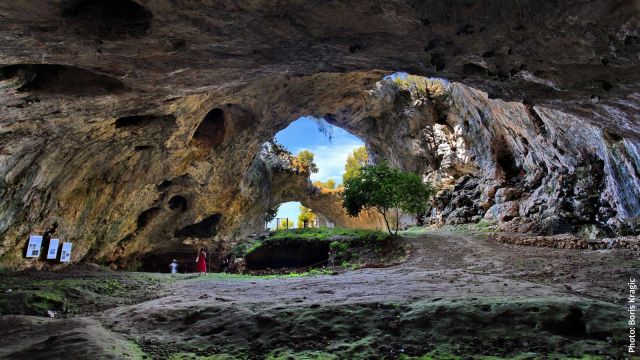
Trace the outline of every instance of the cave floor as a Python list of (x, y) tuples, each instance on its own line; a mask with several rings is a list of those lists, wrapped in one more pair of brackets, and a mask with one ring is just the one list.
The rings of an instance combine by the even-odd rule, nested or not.
[[(411, 250), (405, 263), (386, 268), (366, 268), (333, 275), (264, 278), (215, 274), (199, 277), (192, 275), (158, 275), (156, 284), (144, 290), (146, 296), (136, 296), (114, 303), (112, 307), (85, 311), (63, 319), (18, 315), (0, 316), (0, 357), (15, 358), (186, 358), (361, 359), (430, 358), (523, 358), (624, 358), (627, 335), (625, 302), (628, 294), (629, 277), (640, 277), (638, 253), (620, 250), (572, 250), (522, 247), (500, 244), (492, 240), (443, 231), (433, 231), (423, 236), (403, 239)], [(136, 273), (108, 272), (115, 277)], [(112, 275), (100, 275), (100, 281)]]

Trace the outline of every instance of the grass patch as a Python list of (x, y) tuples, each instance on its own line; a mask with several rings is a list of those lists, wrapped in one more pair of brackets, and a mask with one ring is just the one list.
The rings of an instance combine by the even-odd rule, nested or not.
[(425, 235), (431, 230), (429, 227), (421, 226), (413, 226), (405, 230), (402, 230), (398, 232), (399, 235), (405, 237), (420, 237)]
[(232, 360), (243, 359), (231, 355), (223, 354), (218, 354), (203, 356), (198, 355), (194, 353), (173, 353), (167, 360)]
[(483, 237), (488, 237), (494, 235), (498, 230), (498, 226), (496, 222), (483, 219), (477, 223), (466, 224), (452, 225), (446, 225), (442, 227), (442, 229), (450, 231), (459, 233), (465, 235)]
[(470, 236), (488, 237), (498, 232), (498, 226), (496, 221), (482, 219), (477, 223), (450, 225), (445, 225), (439, 228), (434, 226), (414, 226), (402, 231), (399, 231), (399, 235), (407, 237), (419, 237), (427, 235), (431, 231), (439, 229)]
[[(578, 357), (572, 357), (562, 354), (521, 353), (516, 355), (507, 357), (487, 355), (477, 355), (473, 357), (473, 359), (482, 360), (527, 360), (540, 359), (575, 360), (603, 360), (607, 357), (600, 355), (585, 355)], [(402, 355), (398, 358), (401, 360), (460, 360), (469, 358), (469, 354), (457, 355), (451, 346), (440, 346), (430, 352), (421, 356), (414, 356)]]
[(268, 360), (289, 360), (293, 359), (298, 360), (336, 360), (341, 359), (337, 356), (326, 352), (320, 351), (306, 351), (298, 352), (286, 350), (281, 351), (275, 351), (269, 354), (266, 358)]
[(187, 279), (195, 281), (214, 280), (243, 281), (253, 281), (288, 278), (294, 278), (310, 276), (329, 275), (333, 274), (332, 270), (325, 268), (315, 268), (302, 272), (292, 272), (281, 274), (258, 275), (246, 274), (216, 273), (209, 273), (205, 275), (188, 275)]
[(385, 239), (390, 236), (383, 232), (375, 230), (348, 229), (340, 228), (305, 228), (301, 229), (279, 230), (272, 232), (266, 241), (282, 239), (298, 239), (311, 240), (326, 241), (338, 237), (343, 237), (363, 239), (374, 241), (380, 241)]

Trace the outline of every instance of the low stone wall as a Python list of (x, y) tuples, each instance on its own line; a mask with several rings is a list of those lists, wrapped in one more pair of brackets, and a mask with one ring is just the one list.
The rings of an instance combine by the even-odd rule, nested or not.
[(507, 235), (501, 234), (495, 238), (500, 243), (526, 246), (549, 247), (553, 248), (572, 249), (627, 249), (636, 251), (640, 250), (640, 237), (634, 236), (610, 238), (591, 240), (585, 239), (574, 235), (566, 234), (550, 236), (531, 236), (512, 234)]

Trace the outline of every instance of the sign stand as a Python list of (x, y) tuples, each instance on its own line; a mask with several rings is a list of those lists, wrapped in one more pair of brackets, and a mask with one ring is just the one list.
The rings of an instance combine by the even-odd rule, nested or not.
[(28, 244), (27, 248), (26, 257), (29, 258), (38, 258), (40, 255), (43, 237), (39, 235), (30, 235)]
[(70, 262), (71, 251), (72, 247), (72, 243), (66, 242), (64, 243), (62, 243), (62, 249), (60, 258), (60, 262)]
[(59, 239), (50, 239), (47, 255), (47, 260), (56, 259), (58, 251), (59, 243)]

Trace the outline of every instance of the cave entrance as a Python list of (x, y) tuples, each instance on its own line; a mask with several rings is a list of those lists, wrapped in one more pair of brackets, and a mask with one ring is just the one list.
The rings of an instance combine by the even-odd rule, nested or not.
[(226, 119), (224, 110), (218, 108), (214, 108), (207, 113), (195, 131), (193, 137), (193, 141), (208, 149), (219, 144), (224, 140)]
[[(311, 183), (323, 191), (337, 191), (343, 182), (344, 175), (348, 167), (347, 163), (350, 158), (358, 158), (358, 161), (352, 161), (351, 167), (358, 167), (363, 164), (363, 157), (368, 157), (364, 142), (359, 138), (339, 127), (328, 123), (324, 118), (308, 117), (300, 117), (275, 135), (274, 142), (293, 155), (301, 163), (308, 164)], [(295, 198), (284, 198), (282, 205), (278, 208), (277, 213), (265, 226), (270, 229), (274, 230), (287, 227), (287, 222), (291, 225), (287, 228), (299, 228), (305, 226), (304, 215), (299, 219), (303, 211), (302, 204)], [(333, 223), (324, 216), (317, 214), (316, 220), (306, 222), (307, 227), (315, 227), (322, 226), (333, 227)]]
[(153, 16), (151, 12), (141, 5), (134, 1), (130, 0), (67, 0), (62, 3), (61, 14), (68, 25), (75, 29), (78, 34), (85, 36), (89, 35), (94, 36), (100, 39), (115, 40), (119, 40), (128, 37), (138, 37), (147, 33), (151, 26)]
[(333, 228), (336, 226), (330, 218), (318, 212), (311, 208), (307, 208), (299, 202), (294, 201), (279, 204), (274, 209), (275, 217), (265, 222), (265, 228), (271, 231), (310, 228)]
[(277, 212), (274, 218), (266, 222), (265, 227), (271, 231), (280, 230), (285, 230), (290, 229), (297, 228), (297, 220), (300, 214), (300, 207), (302, 206), (301, 202), (293, 201), (291, 202), (287, 202), (276, 206)]
[(245, 256), (245, 260), (248, 268), (254, 270), (288, 268), (322, 267), (328, 265), (330, 245), (329, 242), (305, 239), (287, 238), (283, 239), (270, 241)]

